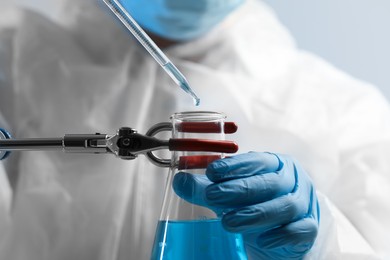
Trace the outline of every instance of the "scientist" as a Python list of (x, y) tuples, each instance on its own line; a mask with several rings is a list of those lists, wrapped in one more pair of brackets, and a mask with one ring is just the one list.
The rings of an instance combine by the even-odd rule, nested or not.
[[(234, 137), (240, 146), (240, 155), (210, 164), (205, 179), (183, 173), (176, 178), (174, 188), (179, 195), (188, 200), (188, 189), (200, 189), (205, 195), (196, 203), (229, 210), (222, 220), (226, 230), (243, 233), (247, 253), (251, 259), (286, 259), (290, 258), (327, 259), (374, 259), (390, 257), (387, 242), (390, 238), (390, 160), (390, 111), (387, 102), (372, 86), (356, 80), (332, 67), (318, 58), (296, 48), (292, 39), (267, 6), (259, 1), (134, 0), (123, 2), (129, 11), (166, 51), (168, 55), (186, 76), (202, 100), (201, 110), (222, 111), (241, 128)], [(119, 127), (129, 125), (143, 132), (156, 122), (166, 121), (171, 113), (194, 109), (192, 102), (171, 80), (152, 59), (97, 1), (58, 1), (56, 5), (63, 15), (50, 19), (31, 11), (24, 11), (12, 6), (0, 9), (0, 127), (7, 129), (18, 137), (35, 137), (58, 136), (71, 132), (87, 133), (104, 131), (113, 132)], [(151, 165), (144, 157), (128, 163), (108, 156), (86, 156), (48, 152), (14, 154), (0, 166), (0, 259), (149, 259), (166, 176), (164, 170)], [(191, 181), (182, 182), (183, 176)]]

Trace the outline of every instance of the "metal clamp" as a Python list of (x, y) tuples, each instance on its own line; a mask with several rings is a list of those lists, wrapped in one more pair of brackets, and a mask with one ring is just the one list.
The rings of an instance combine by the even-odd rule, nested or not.
[[(60, 150), (71, 153), (109, 154), (113, 154), (122, 159), (129, 160), (133, 160), (140, 154), (145, 154), (152, 163), (160, 167), (169, 167), (174, 166), (171, 159), (164, 159), (155, 155), (153, 151), (164, 149), (171, 151), (205, 152), (226, 153), (235, 153), (238, 149), (238, 145), (232, 141), (200, 139), (172, 138), (168, 140), (162, 140), (155, 137), (158, 133), (165, 131), (172, 131), (174, 126), (169, 122), (163, 122), (155, 125), (150, 128), (145, 135), (139, 134), (135, 129), (128, 127), (121, 127), (115, 135), (99, 134), (68, 134), (59, 138), (40, 138), (12, 139), (10, 134), (6, 131), (0, 128), (0, 160), (6, 158), (11, 151), (31, 151)], [(188, 122), (180, 124), (179, 132), (205, 133), (213, 133), (220, 130), (221, 125), (201, 122)], [(182, 157), (182, 165), (192, 165), (192, 167), (203, 165), (212, 157), (204, 158), (199, 156), (191, 157)], [(224, 131), (228, 133), (232, 133), (236, 131), (236, 127), (234, 123), (228, 123), (228, 127), (224, 126)]]
[[(147, 131), (146, 136), (154, 137), (157, 134), (164, 131), (172, 131), (173, 127), (171, 123), (169, 122), (163, 122), (157, 124), (153, 126)], [(147, 156), (152, 163), (157, 166), (166, 168), (172, 166), (172, 162), (170, 159), (166, 159), (160, 158), (155, 155), (154, 155), (152, 151), (148, 151), (150, 152), (147, 152)]]

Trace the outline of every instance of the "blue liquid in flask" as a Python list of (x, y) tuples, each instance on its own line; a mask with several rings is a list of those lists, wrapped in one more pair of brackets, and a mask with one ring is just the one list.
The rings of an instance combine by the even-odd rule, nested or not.
[(230, 233), (223, 229), (222, 225), (220, 220), (196, 220), (194, 221), (159, 221), (157, 226), (155, 239), (151, 259), (156, 260), (189, 260), (193, 259), (200, 260), (218, 259), (231, 260), (246, 260), (247, 257), (241, 234)]

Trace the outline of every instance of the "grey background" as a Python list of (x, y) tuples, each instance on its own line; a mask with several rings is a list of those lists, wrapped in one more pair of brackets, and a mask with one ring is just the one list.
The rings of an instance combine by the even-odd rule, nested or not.
[(370, 82), (375, 85), (390, 99), (390, 21), (390, 0), (384, 0), (269, 0), (263, 0), (268, 4), (273, 7), (282, 22), (287, 26), (294, 36), (300, 48), (314, 52), (339, 68), (360, 79)]
[[(390, 99), (390, 79), (388, 71), (390, 67), (390, 28), (390, 0), (267, 0), (263, 0), (275, 10), (280, 19), (289, 29), (295, 38), (299, 47), (317, 54), (336, 66), (357, 78), (373, 83)], [(18, 3), (22, 3), (39, 10), (43, 9), (53, 16), (57, 16), (57, 11), (53, 3), (61, 0), (11, 0)], [(7, 0), (0, 0), (4, 4)]]

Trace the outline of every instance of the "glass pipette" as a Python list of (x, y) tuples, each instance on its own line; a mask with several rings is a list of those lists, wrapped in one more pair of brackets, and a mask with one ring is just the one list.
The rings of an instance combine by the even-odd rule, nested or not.
[(133, 35), (162, 67), (173, 80), (179, 86), (186, 92), (191, 95), (197, 107), (200, 103), (200, 99), (194, 92), (191, 88), (187, 80), (184, 76), (155, 43), (153, 41), (147, 34), (138, 24), (127, 11), (118, 0), (103, 0), (104, 2), (126, 27)]

